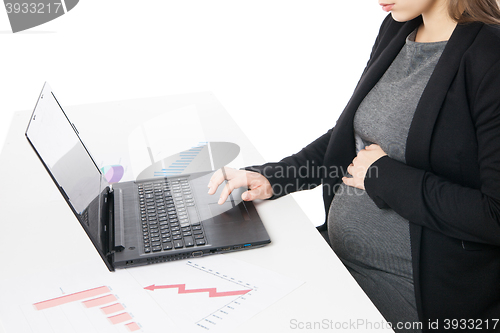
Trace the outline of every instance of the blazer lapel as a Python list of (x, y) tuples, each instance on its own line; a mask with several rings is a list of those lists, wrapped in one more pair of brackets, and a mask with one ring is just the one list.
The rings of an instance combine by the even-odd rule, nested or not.
[[(415, 112), (408, 134), (406, 148), (406, 163), (411, 166), (425, 170), (431, 170), (430, 159), (430, 147), (431, 139), (435, 123), (447, 92), (458, 70), (462, 56), (470, 45), (481, 28), (481, 24), (473, 23), (466, 25), (458, 25), (449, 40), (422, 95)], [(423, 318), (423, 314), (420, 285), (420, 249), (422, 233), (422, 226), (410, 222), (411, 248), (416, 302), (419, 318)]]
[(406, 163), (414, 167), (425, 170), (431, 170), (430, 159), (430, 144), (435, 123), (447, 92), (449, 89), (458, 70), (463, 55), (469, 47), (482, 26), (480, 23), (471, 23), (464, 25), (457, 25), (445, 48), (423, 93), (417, 106), (408, 134), (406, 148)]

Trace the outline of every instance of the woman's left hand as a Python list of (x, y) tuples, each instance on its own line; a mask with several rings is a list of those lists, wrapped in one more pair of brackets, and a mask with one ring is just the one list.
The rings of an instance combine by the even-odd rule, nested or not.
[(387, 155), (378, 144), (371, 144), (373, 145), (366, 146), (363, 150), (359, 151), (358, 155), (353, 159), (352, 163), (347, 167), (347, 172), (354, 177), (351, 178), (345, 177), (341, 178), (346, 185), (358, 188), (364, 190), (364, 180), (368, 169), (375, 161), (384, 156)]

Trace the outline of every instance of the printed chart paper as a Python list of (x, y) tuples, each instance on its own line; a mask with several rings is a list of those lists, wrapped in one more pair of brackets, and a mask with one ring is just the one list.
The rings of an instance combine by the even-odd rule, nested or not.
[(2, 299), (0, 306), (0, 317), (6, 331), (18, 333), (30, 332), (62, 332), (66, 333), (81, 332), (165, 332), (171, 330), (186, 332), (227, 332), (235, 329), (256, 314), (299, 287), (302, 283), (265, 269), (222, 255), (171, 262), (121, 270), (111, 273), (92, 263), (80, 266), (68, 266), (60, 270), (23, 278), (16, 281), (3, 281), (0, 288)]

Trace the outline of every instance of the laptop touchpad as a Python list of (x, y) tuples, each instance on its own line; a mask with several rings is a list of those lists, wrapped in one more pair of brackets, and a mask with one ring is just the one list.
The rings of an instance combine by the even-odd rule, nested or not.
[(227, 201), (221, 205), (217, 204), (209, 204), (211, 215), (213, 220), (215, 224), (226, 223), (233, 223), (238, 222), (249, 221), (250, 219), (243, 202), (238, 203), (240, 204), (235, 204), (234, 201)]

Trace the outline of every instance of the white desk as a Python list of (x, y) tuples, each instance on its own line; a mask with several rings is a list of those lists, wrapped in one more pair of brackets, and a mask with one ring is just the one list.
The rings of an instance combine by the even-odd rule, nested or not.
[[(273, 332), (296, 331), (308, 323), (330, 321), (344, 327), (339, 330), (373, 331), (363, 326), (352, 326), (353, 322), (363, 321), (382, 324), (383, 318), (291, 197), (285, 197), (274, 201), (258, 202), (257, 207), (272, 240), (271, 244), (263, 248), (228, 254), (232, 257), (305, 282), (302, 286), (240, 326), (239, 332)], [(0, 272), (0, 280), (4, 281), (27, 275), (33, 275), (48, 269), (56, 269), (68, 262), (102, 261), (28, 143), (24, 135), (31, 111), (16, 112), (0, 157), (1, 190), (0, 195), (0, 252), (2, 256), (2, 268)], [(235, 142), (242, 147), (243, 163), (256, 164), (264, 162), (234, 122), (210, 93), (197, 94), (70, 107), (64, 107), (70, 118), (79, 128), (80, 133), (92, 153), (98, 141), (97, 134), (105, 128), (111, 129), (102, 138), (113, 138), (113, 127), (117, 126), (125, 131), (136, 126), (138, 119), (145, 119), (173, 107), (180, 107), (192, 100), (197, 102), (204, 127), (209, 129), (206, 135), (213, 141), (222, 140)], [(113, 149), (115, 143), (109, 142), (109, 149)], [(107, 270), (103, 262), (101, 270)], [(18, 289), (23, 286), (11, 286)]]

